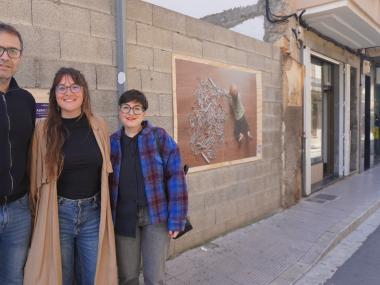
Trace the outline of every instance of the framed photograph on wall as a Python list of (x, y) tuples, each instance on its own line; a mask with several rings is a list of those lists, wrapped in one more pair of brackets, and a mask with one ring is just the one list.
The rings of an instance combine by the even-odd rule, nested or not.
[(260, 71), (214, 61), (179, 55), (173, 55), (172, 61), (173, 81), (174, 137), (180, 148), (183, 162), (189, 165), (191, 172), (254, 161), (262, 158), (262, 76)]

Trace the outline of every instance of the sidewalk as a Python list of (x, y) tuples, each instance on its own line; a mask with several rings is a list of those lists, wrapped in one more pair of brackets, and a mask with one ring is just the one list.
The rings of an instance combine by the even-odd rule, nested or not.
[(336, 183), (302, 200), (296, 205), (270, 217), (221, 237), (201, 247), (190, 250), (167, 262), (167, 285), (197, 284), (204, 285), (208, 284), (219, 285), (283, 285), (292, 284), (299, 279), (329, 251), (380, 207), (380, 167), (378, 166), (358, 175), (354, 175)]

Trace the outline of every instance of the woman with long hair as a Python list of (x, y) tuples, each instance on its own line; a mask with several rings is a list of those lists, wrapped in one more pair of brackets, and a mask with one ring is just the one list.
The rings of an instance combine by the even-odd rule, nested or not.
[(31, 186), (31, 198), (34, 215), (34, 229), (31, 246), (25, 270), (24, 284), (55, 284), (72, 285), (75, 279), (76, 284), (117, 284), (116, 256), (108, 184), (108, 175), (112, 170), (109, 154), (110, 150), (107, 126), (103, 119), (92, 114), (88, 86), (82, 72), (72, 68), (61, 68), (56, 73), (49, 94), (49, 108), (47, 118), (37, 123), (32, 145)]

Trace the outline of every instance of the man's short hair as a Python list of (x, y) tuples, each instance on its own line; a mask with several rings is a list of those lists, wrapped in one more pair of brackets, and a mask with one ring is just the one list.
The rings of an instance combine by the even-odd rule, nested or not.
[(0, 22), (0, 32), (5, 32), (13, 35), (18, 37), (18, 38), (20, 42), (21, 50), (23, 50), (23, 41), (21, 35), (18, 31), (17, 29), (10, 25), (2, 22)]
[(136, 101), (141, 104), (145, 111), (146, 110), (148, 109), (148, 102), (146, 96), (141, 92), (135, 89), (131, 89), (123, 93), (120, 97), (118, 103), (120, 107), (121, 105), (132, 101)]

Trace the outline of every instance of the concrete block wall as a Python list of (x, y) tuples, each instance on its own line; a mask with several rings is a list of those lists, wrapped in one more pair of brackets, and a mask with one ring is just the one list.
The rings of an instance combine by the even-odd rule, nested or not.
[(196, 19), (191, 18), (160, 7), (137, 0), (127, 0), (128, 47), (128, 88), (139, 88), (148, 95), (151, 106), (147, 111), (150, 120), (166, 129), (169, 133), (173, 135), (172, 76), (172, 53), (208, 59), (233, 65), (251, 68), (262, 71), (263, 81), (263, 159), (259, 161), (188, 174), (189, 194), (189, 214), (195, 229), (190, 233), (177, 241), (171, 243), (170, 254), (174, 255), (226, 233), (234, 229), (253, 222), (278, 210), (281, 204), (281, 149), (282, 103), (280, 50), (271, 45)]
[[(146, 116), (155, 124), (165, 128), (169, 133), (173, 135), (172, 53), (187, 55), (255, 69), (261, 71), (263, 76), (263, 160), (188, 174), (189, 189), (190, 216), (195, 228), (192, 232), (177, 241), (171, 243), (170, 254), (174, 255), (278, 211), (281, 205), (281, 151), (282, 103), (280, 50), (267, 43), (261, 42), (222, 28), (137, 0), (126, 0), (127, 59), (127, 88), (136, 88), (141, 90), (147, 95), (150, 105)], [(62, 66), (72, 66), (81, 70), (85, 75), (89, 83), (94, 111), (108, 120), (111, 131), (117, 128), (116, 61), (115, 22), (115, 5), (113, 0), (9, 0), (0, 2), (0, 19), (16, 26), (25, 38), (25, 50), (22, 68), (16, 76), (21, 85), (28, 88), (50, 88), (54, 73)]]
[(58, 1), (40, 0), (36, 1), (28, 0), (9, 0), (0, 2), (0, 19), (15, 26), (23, 36), (24, 46), (23, 62), (16, 77), (22, 86), (28, 88), (38, 88), (49, 89), (56, 71), (63, 66), (70, 66), (82, 70), (88, 82), (94, 111), (105, 118), (109, 124), (111, 130), (117, 129), (117, 122), (116, 71), (114, 1), (108, 0), (64, 0)]

